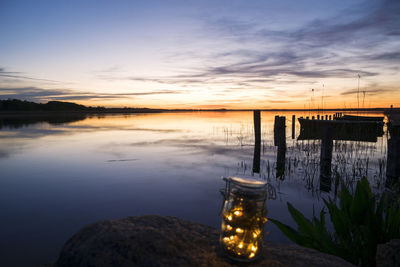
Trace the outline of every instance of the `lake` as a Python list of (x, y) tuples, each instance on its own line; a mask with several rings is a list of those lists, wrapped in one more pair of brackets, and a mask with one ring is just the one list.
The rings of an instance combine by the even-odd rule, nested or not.
[[(88, 116), (78, 115), (71, 118), (0, 118), (0, 257), (2, 266), (30, 266), (55, 261), (62, 246), (67, 239), (85, 225), (98, 221), (139, 215), (152, 214), (175, 216), (219, 228), (221, 221), (220, 212), (223, 200), (220, 190), (225, 186), (221, 176), (252, 176), (254, 145), (253, 112), (230, 112), (194, 112)], [(309, 218), (323, 207), (323, 198), (335, 197), (337, 182), (333, 178), (328, 185), (320, 183), (319, 174), (320, 140), (292, 140), (292, 116), (315, 116), (319, 113), (301, 112), (261, 112), (261, 154), (260, 173), (254, 175), (265, 179), (271, 184), (274, 195), (267, 200), (268, 216), (294, 226), (285, 203), (290, 202)], [(367, 176), (375, 191), (383, 190), (387, 149), (387, 137), (386, 132), (377, 138), (376, 142), (348, 141), (334, 141), (332, 161), (333, 174), (339, 174), (350, 186), (362, 176)], [(277, 175), (277, 148), (274, 144), (274, 115), (286, 116), (286, 151), (283, 175)], [(277, 242), (290, 242), (275, 226), (267, 222), (265, 240)], [(296, 139), (301, 126), (296, 122)]]

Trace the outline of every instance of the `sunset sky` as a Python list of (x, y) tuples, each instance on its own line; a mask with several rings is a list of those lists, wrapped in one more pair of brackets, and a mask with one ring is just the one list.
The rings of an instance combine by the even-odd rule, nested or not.
[(400, 0), (298, 0), (188, 1), (129, 1), (125, 0), (111, 1), (40, 1), (1, 0), (0, 8), (0, 99), (15, 98), (41, 102), (52, 100), (70, 101), (88, 105), (164, 108), (334, 108), (377, 107), (400, 106)]

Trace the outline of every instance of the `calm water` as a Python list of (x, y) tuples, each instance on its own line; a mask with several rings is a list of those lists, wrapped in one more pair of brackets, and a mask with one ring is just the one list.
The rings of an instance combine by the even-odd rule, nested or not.
[[(237, 175), (251, 175), (254, 147), (253, 112), (196, 112), (190, 113), (175, 113), (124, 115), (111, 115), (100, 117), (77, 118), (73, 121), (54, 120), (50, 122), (37, 122), (33, 119), (3, 121), (0, 126), (0, 257), (2, 266), (33, 266), (55, 260), (64, 242), (73, 234), (85, 225), (101, 220), (148, 214), (157, 214), (175, 216), (219, 228), (220, 220), (219, 213), (223, 199), (219, 190), (225, 186), (220, 176)], [(261, 174), (255, 174), (268, 180), (275, 187), (276, 198), (267, 200), (268, 216), (293, 225), (287, 210), (286, 202), (290, 202), (309, 217), (323, 206), (322, 198), (335, 197), (335, 182), (333, 178), (330, 192), (320, 191), (319, 164), (320, 141), (313, 140), (299, 141), (293, 140), (291, 134), (291, 113), (261, 112), (262, 122)], [(366, 174), (376, 190), (381, 190), (384, 181), (387, 144), (386, 133), (374, 143), (351, 141), (334, 141), (332, 168), (343, 176), (349, 184)], [(286, 116), (286, 167), (284, 177), (276, 178), (277, 149), (273, 140), (273, 124), (275, 115)], [(267, 240), (279, 242), (289, 242), (272, 223), (266, 223)], [(296, 117), (313, 115), (299, 112)], [(297, 122), (296, 137), (300, 131)]]

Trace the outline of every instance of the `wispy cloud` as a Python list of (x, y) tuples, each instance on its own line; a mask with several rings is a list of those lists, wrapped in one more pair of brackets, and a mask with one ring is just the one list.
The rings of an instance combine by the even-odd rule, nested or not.
[(391, 88), (381, 88), (377, 87), (379, 88), (363, 88), (359, 90), (357, 89), (353, 89), (342, 92), (341, 95), (350, 95), (360, 93), (360, 94), (364, 94), (364, 93), (371, 96), (372, 95), (378, 95), (380, 94), (394, 92), (398, 90), (399, 89)]
[(12, 79), (23, 80), (34, 81), (45, 82), (56, 83), (60, 83), (60, 81), (53, 80), (49, 79), (37, 78), (28, 76), (21, 72), (11, 72), (7, 71), (3, 68), (0, 68), (0, 81), (5, 79)]
[[(388, 64), (398, 63), (400, 59), (399, 50), (377, 51), (372, 54), (370, 47), (400, 36), (400, 1), (394, 0), (386, 0), (371, 3), (367, 5), (354, 7), (339, 15), (324, 19), (315, 20), (297, 28), (277, 31), (269, 28), (259, 22), (253, 21), (247, 21), (226, 17), (218, 18), (207, 22), (207, 30), (213, 31), (226, 37), (231, 42), (241, 43), (245, 41), (249, 48), (243, 49), (230, 49), (228, 45), (226, 51), (212, 53), (203, 60), (213, 62), (213, 66), (204, 64), (202, 68), (197, 67), (192, 69), (190, 73), (180, 74), (163, 77), (140, 77), (128, 76), (122, 77), (114, 76), (109, 79), (118, 79), (165, 84), (186, 85), (202, 85), (235, 84), (242, 88), (249, 88), (262, 84), (269, 84), (299, 82), (309, 83), (310, 79), (335, 78), (355, 78), (358, 74), (364, 77), (371, 77), (378, 76)], [(375, 68), (372, 72), (369, 68), (371, 60), (385, 64), (382, 68)], [(274, 47), (263, 46), (259, 43), (275, 43)], [(190, 52), (187, 57), (191, 59), (194, 55)], [(282, 82), (282, 77), (288, 78)], [(221, 80), (225, 78), (231, 80)]]
[(84, 100), (105, 99), (109, 100), (125, 98), (129, 97), (142, 96), (153, 95), (174, 94), (178, 94), (182, 92), (178, 91), (167, 90), (153, 91), (137, 92), (117, 93), (113, 94), (109, 93), (99, 93), (79, 91), (63, 89), (46, 89), (34, 87), (23, 87), (19, 88), (0, 88), (1, 99), (15, 98), (20, 99), (24, 99), (34, 101), (59, 100)]

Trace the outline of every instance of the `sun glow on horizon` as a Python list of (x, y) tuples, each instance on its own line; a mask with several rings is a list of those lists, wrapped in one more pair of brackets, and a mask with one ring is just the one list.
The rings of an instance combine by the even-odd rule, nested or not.
[(33, 3), (16, 0), (2, 5), (0, 13), (1, 46), (0, 51), (0, 99), (14, 98), (39, 102), (55, 100), (73, 102), (90, 106), (183, 109), (309, 109), (336, 108), (367, 108), (400, 106), (399, 35), (392, 34), (400, 28), (400, 1), (371, 2), (358, 0), (331, 3), (314, 0), (303, 0), (296, 3), (276, 0), (264, 2), (229, 1), (189, 3), (185, 1), (163, 2), (152, 0), (147, 2), (103, 1), (85, 5), (78, 0), (62, 4), (46, 1)]

